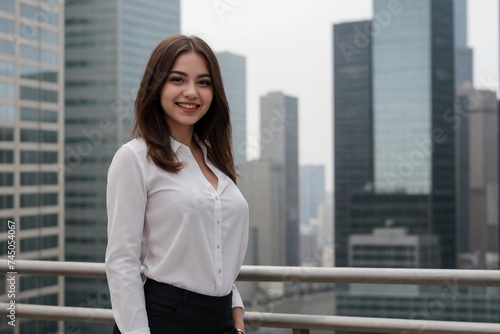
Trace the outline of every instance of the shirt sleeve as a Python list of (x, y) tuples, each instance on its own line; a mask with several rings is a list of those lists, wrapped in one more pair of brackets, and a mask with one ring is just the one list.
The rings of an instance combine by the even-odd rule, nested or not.
[(145, 306), (143, 284), (140, 273), (141, 238), (143, 233), (147, 195), (146, 184), (144, 174), (144, 166), (142, 161), (130, 147), (122, 146), (115, 155), (108, 171), (107, 197), (108, 241), (105, 260), (105, 265), (113, 312), (116, 323), (122, 334), (150, 334)]
[(232, 306), (233, 308), (238, 307), (242, 307), (244, 310), (244, 307), (242, 299), (240, 294), (235, 284), (233, 284), (232, 291)]

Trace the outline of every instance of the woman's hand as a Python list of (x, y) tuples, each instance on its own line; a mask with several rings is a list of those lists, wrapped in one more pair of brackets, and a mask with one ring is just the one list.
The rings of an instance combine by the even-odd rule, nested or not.
[(236, 307), (232, 308), (232, 314), (234, 323), (234, 327), (241, 330), (245, 331), (244, 320), (243, 322), (243, 317), (244, 311), (243, 313), (243, 308), (239, 307)]

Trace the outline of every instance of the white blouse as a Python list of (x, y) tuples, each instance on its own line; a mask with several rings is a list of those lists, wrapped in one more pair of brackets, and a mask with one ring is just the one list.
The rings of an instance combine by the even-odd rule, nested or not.
[(143, 139), (138, 138), (126, 143), (117, 151), (109, 168), (107, 190), (108, 238), (105, 263), (114, 317), (120, 331), (124, 334), (149, 334), (143, 286), (140, 272), (141, 238), (149, 252), (143, 262), (146, 277), (192, 291), (211, 296), (223, 296), (233, 292), (232, 307), (243, 307), (242, 299), (234, 284), (244, 259), (248, 241), (249, 216), (247, 203), (234, 182), (216, 167), (207, 157), (206, 147), (197, 139), (203, 151), (205, 162), (218, 178), (217, 191), (205, 177), (190, 150), (187, 146), (171, 139), (172, 148), (178, 158), (185, 166), (177, 173), (166, 172), (147, 158), (147, 146)]

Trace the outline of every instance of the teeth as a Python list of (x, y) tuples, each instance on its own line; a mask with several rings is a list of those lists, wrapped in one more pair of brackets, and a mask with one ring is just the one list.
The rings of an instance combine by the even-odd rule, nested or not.
[(178, 103), (179, 106), (183, 108), (192, 109), (196, 108), (196, 105), (190, 104), (186, 104)]

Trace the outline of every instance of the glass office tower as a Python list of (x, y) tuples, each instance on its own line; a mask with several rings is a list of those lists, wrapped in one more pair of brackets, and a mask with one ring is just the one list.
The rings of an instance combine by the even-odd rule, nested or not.
[(351, 233), (350, 215), (351, 197), (353, 193), (366, 189), (373, 189), (373, 125), (372, 116), (373, 112), (372, 89), (372, 40), (366, 36), (366, 31), (371, 31), (371, 21), (360, 21), (334, 25), (333, 29), (334, 43), (334, 124), (334, 169), (335, 245), (335, 266), (343, 267), (348, 266), (347, 248), (348, 238)]
[[(131, 139), (131, 127), (134, 115), (134, 100), (147, 61), (153, 49), (159, 41), (172, 34), (180, 33), (180, 0), (153, 0), (146, 3), (136, 0), (93, 0), (68, 2), (66, 6), (66, 76), (65, 80), (66, 96), (66, 144), (65, 151), (66, 159), (64, 170), (66, 181), (66, 261), (103, 262), (107, 242), (106, 185), (107, 170), (115, 152), (123, 143)], [(71, 306), (92, 307), (109, 307), (109, 295), (106, 281), (77, 278), (66, 278), (66, 304)], [(78, 329), (90, 333), (104, 332), (103, 325), (78, 324)]]
[[(417, 1), (406, 0), (401, 2), (401, 11), (390, 16), (390, 23), (380, 29), (379, 33), (373, 36), (373, 86), (374, 174), (375, 193), (393, 193), (402, 195), (421, 194), (428, 196), (429, 218), (426, 229), (440, 238), (441, 264), (442, 268), (455, 268), (456, 258), (455, 197), (455, 163), (454, 118), (448, 114), (453, 115), (454, 95), (454, 62), (449, 59), (454, 59), (453, 20), (453, 0), (427, 0)], [(378, 14), (390, 7), (388, 0), (374, 0), (375, 21), (380, 20)]]

